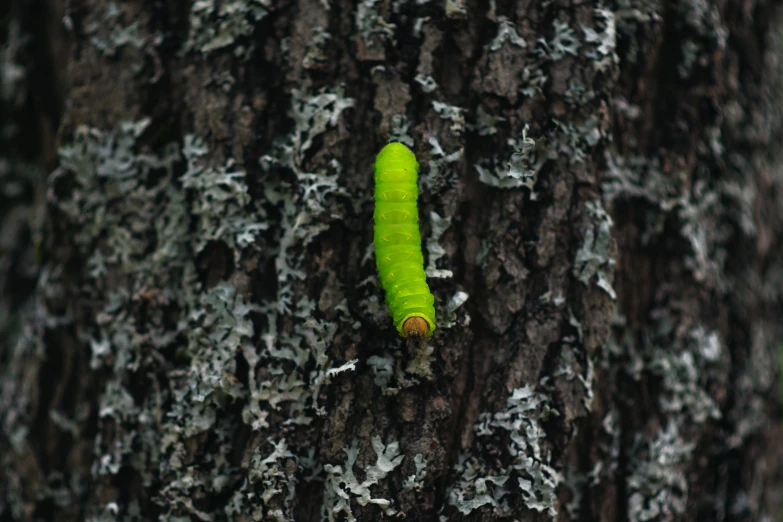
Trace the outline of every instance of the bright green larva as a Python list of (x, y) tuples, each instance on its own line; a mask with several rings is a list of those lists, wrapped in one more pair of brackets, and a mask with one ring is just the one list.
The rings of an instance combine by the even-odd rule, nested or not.
[(395, 142), (387, 145), (380, 151), (374, 164), (375, 191), (374, 230), (375, 255), (381, 283), (386, 293), (386, 301), (390, 309), (395, 327), (404, 338), (431, 336), (435, 328), (434, 298), (426, 282), (418, 221), (418, 164), (414, 154), (403, 144)]

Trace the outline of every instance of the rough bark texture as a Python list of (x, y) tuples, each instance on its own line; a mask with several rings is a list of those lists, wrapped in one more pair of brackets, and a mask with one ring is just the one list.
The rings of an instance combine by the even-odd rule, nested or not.
[[(781, 166), (781, 23), (777, 1), (693, 0), (584, 2), (556, 1), (391, 0), (51, 1), (11, 1), (3, 13), (2, 100), (4, 115), (2, 223), (0, 322), (3, 372), (0, 399), (0, 520), (550, 520), (773, 520), (781, 515), (781, 429), (777, 363), (783, 299), (783, 170)], [(389, 138), (410, 144), (422, 165), (420, 208), (429, 281), (437, 300), (439, 329), (425, 350), (406, 350), (388, 318), (371, 256), (372, 159)]]

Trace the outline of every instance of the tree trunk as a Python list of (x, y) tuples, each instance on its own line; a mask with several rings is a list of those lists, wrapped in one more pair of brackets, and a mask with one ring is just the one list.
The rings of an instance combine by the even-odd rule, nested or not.
[[(11, 1), (4, 18), (3, 99), (5, 123), (20, 131), (2, 145), (5, 158), (0, 269), (3, 385), (0, 397), (0, 521), (44, 520), (291, 521), (348, 520), (771, 520), (780, 517), (783, 470), (778, 358), (783, 305), (783, 220), (781, 20), (777, 1), (570, 2), (566, 1), (369, 0), (75, 1)], [(389, 139), (408, 144), (421, 163), (419, 206), (428, 280), (436, 298), (438, 329), (425, 346), (406, 347), (391, 323), (377, 277), (372, 248), (372, 161)], [(28, 175), (35, 159), (50, 175)]]

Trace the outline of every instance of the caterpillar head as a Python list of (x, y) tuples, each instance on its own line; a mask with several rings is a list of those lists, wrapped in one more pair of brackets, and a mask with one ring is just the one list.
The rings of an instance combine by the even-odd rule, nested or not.
[(424, 338), (427, 334), (429, 330), (429, 326), (426, 320), (421, 317), (415, 316), (407, 319), (403, 325), (403, 333), (406, 338), (413, 340), (419, 340)]

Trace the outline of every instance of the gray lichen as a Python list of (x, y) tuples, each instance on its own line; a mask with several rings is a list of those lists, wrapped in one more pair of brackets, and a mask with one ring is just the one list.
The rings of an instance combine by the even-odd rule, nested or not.
[(189, 27), (189, 36), (185, 46), (186, 50), (207, 53), (233, 46), (234, 54), (241, 54), (245, 51), (242, 47), (233, 45), (238, 39), (251, 35), (255, 24), (268, 15), (271, 9), (271, 2), (267, 0), (231, 0), (219, 2), (215, 0), (197, 0), (191, 4)]
[(616, 22), (614, 12), (605, 8), (597, 8), (593, 12), (604, 28), (599, 32), (592, 28), (588, 27), (583, 27), (585, 43), (594, 45), (595, 49), (589, 49), (584, 52), (585, 57), (589, 59), (597, 70), (602, 71), (616, 64), (619, 59), (615, 52), (617, 36)]
[(571, 123), (565, 123), (555, 120), (558, 130), (554, 137), (555, 142), (560, 144), (558, 150), (566, 153), (569, 157), (569, 164), (585, 163), (586, 159), (590, 155), (590, 150), (595, 148), (601, 141), (606, 136), (606, 132), (601, 130), (599, 121), (594, 116), (589, 116), (583, 120)]
[(425, 270), (427, 277), (434, 278), (449, 278), (453, 277), (453, 271), (446, 269), (440, 269), (436, 267), (437, 260), (446, 255), (446, 251), (438, 242), (445, 232), (451, 225), (451, 218), (443, 218), (434, 212), (430, 212), (431, 235), (426, 242), (426, 246), (428, 253), (428, 264)]
[(382, 42), (393, 37), (396, 25), (386, 22), (378, 11), (376, 7), (382, 0), (360, 0), (356, 9), (355, 20), (355, 24), (361, 35), (362, 40), (365, 46), (370, 47), (378, 47), (382, 45)]
[[(73, 239), (78, 248), (93, 255), (88, 261), (89, 278), (83, 291), (90, 295), (102, 287), (107, 277), (125, 277), (129, 283), (110, 292), (102, 304), (94, 334), (84, 336), (92, 348), (91, 367), (111, 366), (113, 371), (100, 398), (99, 425), (111, 424), (115, 427), (109, 440), (101, 429), (95, 441), (94, 479), (117, 474), (123, 466), (132, 466), (148, 484), (158, 476), (183, 469), (186, 452), (184, 441), (206, 431), (224, 433), (227, 420), (216, 416), (227, 401), (245, 396), (236, 378), (235, 355), (254, 333), (248, 314), (253, 310), (233, 285), (223, 283), (204, 290), (196, 282), (189, 234), (191, 210), (200, 215), (205, 228), (232, 229), (231, 219), (240, 218), (241, 198), (237, 207), (226, 206), (220, 172), (195, 166), (195, 140), (189, 140), (182, 149), (190, 162), (187, 173), (188, 185), (200, 191), (215, 207), (190, 206), (175, 185), (173, 166), (183, 156), (175, 143), (163, 148), (162, 156), (138, 150), (137, 140), (149, 126), (149, 120), (122, 124), (116, 132), (82, 127), (60, 151), (60, 169), (54, 178), (73, 178), (73, 188), (68, 195), (53, 201), (74, 226)], [(147, 355), (151, 347), (159, 351), (172, 346), (181, 335), (181, 353), (188, 365), (169, 374), (169, 387), (161, 390), (153, 379), (151, 389), (144, 399), (135, 399), (123, 384), (129, 373), (156, 366), (160, 361)], [(192, 470), (169, 482), (157, 500), (170, 509), (171, 519), (184, 512), (206, 517), (190, 500), (193, 489), (205, 486), (205, 476)], [(184, 313), (176, 328), (168, 330), (162, 311), (173, 303)], [(147, 303), (151, 308), (146, 324), (137, 324), (130, 311), (139, 302)], [(150, 250), (137, 221), (154, 224), (156, 243)], [(224, 178), (240, 195), (244, 192), (236, 179)], [(166, 174), (157, 183), (147, 184), (154, 171)], [(218, 477), (230, 473), (215, 464), (211, 471)], [(91, 248), (96, 238), (103, 238), (96, 249)], [(131, 506), (117, 506), (121, 513)]]
[[(729, 291), (728, 280), (725, 276), (725, 264), (728, 258), (727, 243), (732, 232), (725, 222), (736, 222), (751, 238), (756, 232), (752, 222), (749, 201), (757, 191), (753, 180), (741, 177), (738, 168), (735, 181), (730, 177), (713, 187), (704, 180), (698, 179), (689, 184), (683, 183), (687, 177), (666, 175), (662, 172), (659, 159), (636, 156), (607, 155), (608, 174), (603, 187), (605, 201), (611, 202), (619, 198), (638, 198), (648, 202), (658, 210), (650, 212), (646, 229), (642, 230), (642, 242), (647, 243), (659, 234), (667, 219), (674, 217), (680, 223), (679, 232), (691, 249), (686, 259), (686, 265), (698, 282), (723, 292)], [(721, 204), (721, 197), (733, 203), (727, 205)]]
[(422, 91), (426, 93), (430, 93), (435, 91), (438, 87), (436, 80), (430, 75), (426, 75), (418, 74), (414, 79), (421, 87)]
[[(91, 349), (90, 367), (113, 370), (100, 395), (99, 431), (94, 445), (93, 480), (108, 480), (129, 465), (147, 484), (162, 479), (166, 484), (155, 500), (168, 512), (163, 520), (213, 517), (192, 501), (199, 491), (224, 489), (244, 475), (247, 481), (234, 492), (223, 512), (231, 521), (251, 513), (255, 519), (289, 520), (296, 479), (291, 473), (308, 462), (306, 453), (283, 435), (262, 445), (248, 457), (246, 470), (233, 469), (225, 456), (240, 421), (257, 431), (270, 428), (277, 413), (284, 410), (290, 426), (307, 426), (323, 409), (318, 400), (324, 387), (342, 372), (355, 370), (356, 359), (334, 364), (327, 352), (340, 323), (354, 324), (344, 303), (335, 307), (339, 323), (314, 318), (315, 302), (299, 290), (306, 245), (324, 229), (315, 219), (330, 208), (329, 196), (344, 193), (337, 181), (341, 167), (334, 161), (328, 167), (333, 173), (305, 169), (303, 159), (314, 138), (336, 124), (341, 112), (354, 103), (336, 91), (312, 95), (296, 91), (292, 101), (293, 130), (264, 156), (262, 164), (286, 167), (294, 173), (296, 186), (281, 182), (264, 184), (267, 205), (279, 209), (279, 250), (258, 250), (256, 237), (269, 226), (266, 209), (250, 202), (244, 171), (236, 169), (233, 159), (212, 167), (206, 143), (196, 135), (185, 135), (182, 144), (170, 143), (155, 154), (140, 145), (140, 138), (150, 127), (150, 119), (124, 123), (114, 130), (80, 127), (60, 151), (60, 168), (53, 176), (53, 183), (68, 184), (69, 189), (51, 201), (71, 224), (73, 245), (89, 256), (83, 293), (97, 306), (94, 328), (83, 330), (82, 339)], [(268, 301), (251, 302), (242, 278), (202, 285), (192, 254), (207, 249), (210, 241), (226, 243), (237, 260), (250, 253), (275, 258), (280, 291)], [(136, 398), (126, 386), (130, 373), (155, 371), (164, 361), (150, 354), (164, 350), (175, 352), (179, 365), (167, 371), (167, 386), (162, 389), (154, 377), (145, 396)], [(208, 433), (218, 448), (215, 459), (193, 466), (192, 442)], [(79, 432), (86, 419), (54, 412), (52, 421), (64, 429)], [(61, 270), (55, 265), (44, 270), (41, 281), (49, 293), (58, 292)], [(93, 519), (129, 515), (132, 506), (120, 504), (91, 514)], [(40, 333), (29, 332), (18, 349), (32, 354), (40, 350)], [(245, 402), (241, 418), (222, 415), (229, 403)], [(100, 291), (108, 279), (121, 277), (127, 282), (104, 294)], [(131, 311), (140, 305), (148, 307), (146, 323), (138, 323)], [(238, 376), (237, 356), (241, 353), (250, 368), (245, 376)], [(24, 425), (4, 426), (13, 441)], [(184, 160), (184, 173), (176, 180), (173, 167)], [(63, 497), (68, 491), (57, 485), (49, 494)], [(265, 317), (264, 329), (258, 333), (254, 317)], [(151, 227), (155, 230), (154, 243), (143, 233)], [(68, 315), (50, 321), (71, 322)], [(258, 335), (263, 342), (258, 347), (251, 341)]]
[[(707, 385), (709, 376), (724, 367), (724, 350), (716, 332), (708, 330), (700, 324), (682, 335), (672, 338), (675, 333), (676, 319), (663, 310), (657, 310), (657, 319), (649, 325), (638, 344), (628, 332), (613, 335), (609, 343), (607, 352), (611, 358), (618, 358), (623, 361), (626, 372), (636, 380), (641, 380), (643, 372), (656, 375), (661, 379), (662, 389), (659, 399), (661, 411), (686, 417), (692, 423), (701, 424), (710, 419), (718, 419), (721, 415), (714, 398), (710, 395)], [(617, 332), (623, 332), (622, 327)]]
[(543, 95), (543, 89), (549, 78), (540, 67), (532, 67), (524, 66), (520, 75), (521, 84), (519, 92), (529, 98), (533, 98), (537, 96)]
[(313, 31), (309, 40), (305, 54), (302, 60), (302, 66), (306, 69), (322, 69), (328, 66), (328, 56), (326, 50), (328, 43), (332, 40), (332, 36), (324, 27), (316, 27)]
[(387, 356), (379, 356), (375, 355), (367, 358), (367, 363), (373, 371), (375, 385), (382, 388), (384, 395), (392, 395), (396, 394), (398, 390), (389, 388), (389, 384), (394, 375), (394, 358)]
[(462, 514), (466, 515), (483, 506), (488, 505), (492, 507), (497, 514), (502, 515), (511, 513), (508, 505), (503, 499), (508, 493), (504, 487), (509, 478), (508, 474), (492, 475), (483, 475), (485, 464), (475, 459), (466, 459), (462, 456), (455, 467), (455, 471), (459, 474), (459, 482), (452, 487), (449, 497), (449, 503), (457, 508)]
[[(5, 36), (4, 44), (0, 49), (0, 99), (5, 103), (12, 103), (18, 106), (26, 96), (23, 87), (27, 74), (26, 68), (19, 60), (25, 39), (21, 33), (21, 29), (17, 20), (8, 20), (8, 32)], [(10, 125), (11, 121), (4, 121), (3, 127)]]
[(453, 182), (457, 176), (453, 169), (463, 156), (463, 149), (459, 148), (453, 152), (449, 153), (445, 151), (436, 137), (431, 137), (427, 139), (431, 148), (430, 157), (427, 161), (427, 167), (420, 177), (420, 183), (423, 190), (432, 191), (438, 190), (443, 186)]
[(546, 154), (542, 155), (537, 153), (536, 141), (528, 136), (529, 125), (526, 124), (519, 140), (513, 138), (509, 139), (509, 143), (515, 150), (510, 159), (506, 164), (505, 168), (498, 166), (493, 167), (485, 166), (481, 162), (476, 164), (475, 167), (479, 175), (479, 181), (493, 187), (507, 189), (525, 187), (532, 190), (537, 180), (537, 175), (543, 165), (549, 158)]
[[(542, 443), (546, 437), (541, 422), (559, 413), (551, 407), (547, 396), (537, 393), (529, 385), (514, 390), (507, 400), (505, 409), (499, 412), (481, 414), (474, 428), (476, 438), (475, 447), (470, 456), (463, 456), (457, 465), (458, 481), (452, 485), (448, 501), (465, 515), (484, 505), (490, 505), (498, 516), (511, 513), (509, 503), (517, 494), (527, 508), (540, 512), (545, 512), (554, 519), (558, 510), (556, 488), (562, 479), (560, 473), (551, 465), (549, 451)], [(503, 455), (499, 462), (511, 462), (507, 468), (497, 469), (495, 463), (487, 462), (482, 455)], [(511, 478), (517, 487), (510, 488), (507, 483)]]
[(571, 343), (575, 339), (567, 337), (564, 341), (558, 361), (558, 365), (554, 371), (540, 380), (541, 385), (550, 384), (553, 379), (562, 378), (568, 381), (578, 380), (584, 388), (584, 395), (582, 403), (586, 411), (591, 411), (594, 394), (593, 388), (594, 380), (594, 364), (590, 357), (585, 357), (584, 371), (579, 368), (580, 364), (577, 361), (576, 351)]
[(139, 22), (133, 22), (129, 25), (123, 27), (121, 20), (123, 12), (113, 1), (107, 4), (104, 16), (100, 23), (96, 22), (93, 26), (87, 28), (87, 33), (100, 33), (102, 28), (108, 28), (108, 34), (104, 37), (97, 34), (90, 39), (91, 44), (108, 56), (115, 56), (118, 50), (123, 47), (128, 46), (138, 49), (142, 49), (146, 44), (146, 39), (142, 36)]
[[(469, 295), (463, 291), (457, 291), (446, 304), (438, 318), (438, 323), (440, 328), (450, 328), (456, 324), (457, 320), (457, 312), (468, 299)], [(464, 323), (466, 326), (470, 324), (470, 315), (466, 312), (464, 313), (465, 319)]]
[(445, 0), (445, 13), (448, 18), (463, 18), (467, 15), (467, 11), (466, 7), (465, 0)]
[(515, 26), (508, 20), (503, 17), (500, 21), (498, 28), (498, 33), (489, 45), (489, 50), (494, 52), (498, 50), (507, 42), (512, 45), (522, 48), (527, 48), (527, 43), (518, 33)]
[(467, 123), (466, 126), (469, 130), (475, 130), (479, 135), (484, 136), (493, 135), (497, 133), (497, 123), (507, 120), (502, 117), (492, 115), (485, 110), (483, 106), (480, 105), (477, 109), (476, 116), (476, 124)]
[(554, 34), (550, 41), (540, 37), (536, 43), (535, 53), (554, 62), (560, 61), (567, 56), (577, 56), (580, 45), (575, 29), (568, 24), (559, 20), (554, 20), (553, 24)]
[[(654, 376), (660, 381), (660, 391), (657, 398), (661, 419), (650, 418), (647, 423), (648, 429), (638, 431), (630, 449), (628, 486), (631, 495), (628, 507), (628, 517), (632, 520), (658, 520), (663, 516), (680, 516), (684, 514), (689, 491), (685, 468), (690, 459), (698, 440), (693, 438), (698, 432), (698, 427), (723, 417), (715, 397), (711, 393), (710, 384), (725, 371), (726, 354), (718, 335), (701, 324), (686, 330), (669, 310), (661, 309), (652, 313), (653, 319), (637, 337), (618, 317), (606, 354), (606, 359), (601, 362), (605, 372), (622, 367), (623, 371), (637, 382), (644, 382), (645, 376)], [(604, 427), (612, 443), (605, 448), (609, 468), (618, 466), (619, 451), (617, 418), (616, 411), (604, 419)]]
[(341, 89), (336, 92), (324, 92), (311, 96), (305, 92), (294, 90), (289, 115), (294, 121), (296, 127), (286, 138), (277, 142), (271, 153), (262, 156), (261, 163), (265, 169), (278, 165), (293, 171), (302, 187), (293, 193), (293, 188), (284, 183), (279, 186), (265, 184), (265, 194), (268, 200), (282, 209), (281, 233), (276, 261), (279, 289), (275, 306), (279, 312), (290, 314), (293, 297), (293, 282), (303, 279), (304, 273), (301, 268), (304, 257), (298, 250), (311, 242), (315, 237), (326, 229), (326, 224), (314, 222), (314, 217), (323, 211), (325, 199), (330, 195), (343, 193), (337, 182), (337, 175), (330, 175), (324, 172), (307, 172), (303, 166), (304, 155), (312, 145), (315, 137), (325, 132), (327, 128), (336, 124), (342, 112), (354, 105), (354, 100), (343, 97)]
[(398, 141), (403, 143), (409, 147), (413, 147), (415, 142), (413, 138), (410, 134), (410, 128), (411, 124), (407, 117), (403, 114), (396, 114), (392, 116), (390, 123), (389, 141)]
[(196, 136), (185, 135), (182, 152), (187, 162), (187, 170), (181, 179), (184, 188), (194, 190), (194, 203), (191, 211), (198, 219), (198, 251), (211, 241), (220, 239), (236, 250), (237, 256), (241, 253), (241, 249), (254, 243), (257, 234), (269, 227), (263, 211), (247, 211), (250, 199), (245, 181), (245, 172), (235, 168), (235, 160), (229, 159), (225, 165), (213, 168), (204, 164), (209, 151), (204, 142)]
[[(32, 188), (40, 184), (47, 174), (43, 169), (26, 161), (10, 157), (0, 157), (0, 239), (0, 340), (0, 351), (10, 350), (23, 330), (23, 315), (32, 304), (24, 305), (20, 304), (19, 295), (14, 295), (12, 288), (19, 285), (21, 281), (29, 281), (29, 286), (33, 287), (40, 268), (41, 224), (44, 214), (26, 194), (34, 193)], [(19, 130), (11, 121), (0, 124), (0, 132), (10, 139)]]
[(771, 335), (778, 323), (773, 322), (759, 321), (755, 326), (748, 348), (747, 362), (741, 365), (740, 369), (732, 383), (736, 391), (737, 405), (724, 416), (733, 425), (733, 430), (726, 443), (729, 448), (739, 448), (764, 429), (770, 421), (767, 405), (761, 397), (766, 396), (774, 391), (775, 373), (775, 351), (779, 340)]
[(427, 460), (420, 454), (414, 455), (415, 473), (407, 477), (406, 478), (403, 483), (403, 491), (421, 491), (424, 485), (423, 481), (427, 474)]
[(689, 78), (695, 67), (704, 67), (711, 59), (709, 54), (725, 48), (728, 37), (728, 31), (724, 25), (719, 7), (702, 0), (694, 0), (692, 1), (679, 3), (674, 7), (676, 14), (673, 19), (680, 32), (686, 27), (689, 32), (695, 33), (694, 38), (683, 38), (681, 43), (682, 61), (676, 66), (681, 78)]
[(596, 225), (587, 227), (583, 244), (577, 252), (574, 264), (573, 273), (575, 277), (585, 285), (596, 275), (599, 287), (607, 293), (612, 299), (616, 299), (616, 294), (609, 279), (609, 274), (613, 274), (615, 261), (609, 252), (609, 248), (612, 238), (612, 231), (613, 221), (603, 208), (599, 200), (587, 204), (587, 214), (595, 221)]
[(630, 495), (628, 502), (628, 518), (634, 522), (667, 519), (676, 519), (684, 515), (689, 487), (687, 479), (680, 467), (688, 461), (694, 449), (695, 444), (684, 441), (678, 433), (678, 426), (676, 422), (669, 422), (651, 441), (644, 441), (641, 436), (637, 438), (632, 452), (633, 456), (630, 463), (631, 474), (627, 481)]
[(363, 469), (365, 477), (361, 482), (354, 473), (354, 469), (359, 453), (357, 442), (355, 440), (350, 447), (344, 449), (347, 457), (344, 465), (337, 465), (325, 464), (324, 469), (327, 474), (324, 492), (324, 501), (322, 509), (322, 518), (331, 522), (335, 521), (340, 513), (344, 513), (346, 520), (352, 522), (356, 520), (351, 505), (353, 501), (362, 506), (372, 504), (377, 505), (386, 516), (393, 516), (396, 512), (389, 499), (373, 497), (370, 487), (378, 484), (391, 472), (402, 463), (404, 456), (399, 454), (399, 444), (395, 441), (385, 446), (380, 437), (375, 436), (372, 440), (372, 448), (376, 455), (376, 463)]
[(435, 111), (441, 118), (452, 122), (450, 129), (455, 135), (459, 135), (465, 130), (465, 119), (464, 108), (437, 101), (433, 101), (432, 106)]

